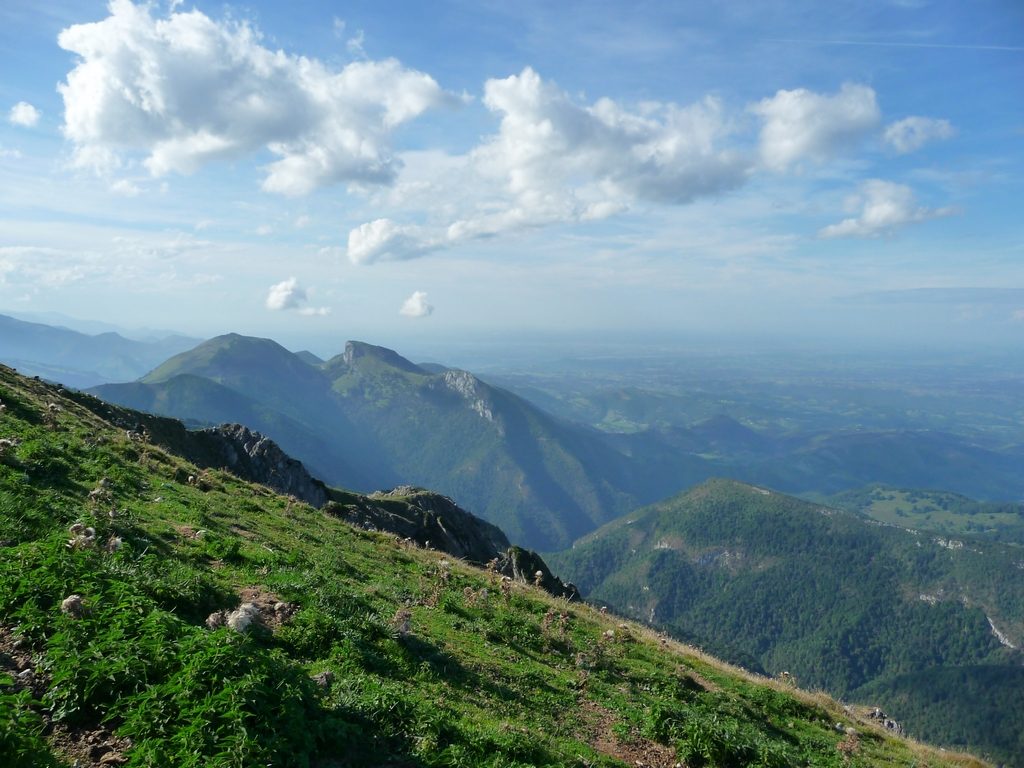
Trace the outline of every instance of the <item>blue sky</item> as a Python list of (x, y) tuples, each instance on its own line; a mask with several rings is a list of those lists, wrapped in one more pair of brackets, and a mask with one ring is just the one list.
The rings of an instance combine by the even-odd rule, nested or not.
[(489, 3), (485, 2), (220, 3), (26, 2), (8, 0), (0, 12), (0, 312), (60, 312), (133, 326), (169, 327), (200, 335), (232, 331), (273, 336), (327, 350), (352, 337), (397, 344), (493, 332), (664, 332), (1014, 344), (1024, 339), (1024, 162), (1024, 6), (1011, 0), (980, 2)]

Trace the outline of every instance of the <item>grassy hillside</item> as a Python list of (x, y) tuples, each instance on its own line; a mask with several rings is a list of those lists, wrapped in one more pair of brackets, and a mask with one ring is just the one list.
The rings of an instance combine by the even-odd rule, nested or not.
[(778, 682), (754, 678), (641, 628), (414, 547), (388, 536), (360, 531), (325, 513), (217, 471), (203, 471), (110, 425), (55, 389), (0, 368), (0, 436), (4, 441), (0, 469), (0, 762), (6, 766), (72, 765), (191, 766), (588, 766), (665, 765), (967, 766), (981, 763), (898, 739), (821, 695), (807, 695)]
[[(707, 638), (713, 648), (725, 649), (737, 660), (751, 658), (771, 672), (789, 671), (805, 684), (864, 701), (886, 681), (919, 673), (940, 675), (947, 669), (984, 665), (1020, 669), (1020, 644), (1024, 633), (1024, 571), (1019, 548), (918, 534), (737, 482), (716, 480), (620, 519), (576, 543), (573, 549), (548, 558), (554, 569), (575, 582), (589, 598), (606, 602), (633, 616), (660, 624), (683, 636)], [(956, 712), (938, 699), (915, 705), (927, 714), (930, 736), (946, 743), (981, 747), (1003, 756), (1011, 754), (1018, 736), (994, 723), (965, 737), (955, 725)], [(946, 691), (948, 697), (972, 699), (963, 706), (988, 707), (985, 692), (977, 687)], [(1019, 709), (1024, 706), (1024, 694), (1018, 689), (1013, 697)], [(926, 718), (907, 716), (912, 727)]]

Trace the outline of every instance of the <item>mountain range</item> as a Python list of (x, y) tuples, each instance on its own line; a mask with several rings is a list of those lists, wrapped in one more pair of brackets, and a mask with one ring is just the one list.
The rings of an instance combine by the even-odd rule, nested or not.
[[(105, 400), (193, 421), (239, 421), (268, 434), (330, 484), (368, 491), (403, 483), (429, 487), (454, 498), (469, 509), (503, 528), (513, 541), (539, 549), (557, 549), (635, 505), (640, 484), (624, 458), (597, 432), (558, 420), (508, 392), (489, 385), (464, 370), (419, 367), (391, 350), (359, 342), (348, 342), (343, 353), (323, 362), (290, 352), (273, 341), (233, 335), (218, 337), (169, 359), (136, 383), (103, 385), (91, 391)], [(655, 491), (640, 501), (656, 499)]]
[(24, 321), (0, 314), (0, 359), (29, 375), (36, 375), (71, 386), (82, 388), (108, 382), (121, 382), (138, 378), (170, 356), (194, 347), (200, 340), (179, 335), (170, 335), (144, 341), (133, 340), (111, 331), (93, 335), (41, 323)]
[(722, 413), (693, 425), (611, 433), (565, 420), (472, 374), (436, 364), (417, 365), (389, 349), (351, 340), (342, 353), (324, 361), (308, 352), (293, 353), (273, 341), (231, 334), (210, 340), (165, 361), (135, 383), (102, 385), (91, 391), (106, 400), (179, 418), (194, 424), (243, 423), (269, 435), (329, 483), (366, 491), (407, 483), (439, 490), (504, 529), (512, 540), (540, 550), (557, 550), (630, 509), (661, 499), (712, 476), (728, 476), (793, 493), (832, 494), (875, 482), (904, 487), (944, 487), (981, 498), (1006, 499), (1024, 496), (1024, 477), (1016, 469), (1024, 463), (1024, 447), (1011, 445), (996, 449), (961, 436), (932, 430), (846, 430), (778, 435), (756, 430)]

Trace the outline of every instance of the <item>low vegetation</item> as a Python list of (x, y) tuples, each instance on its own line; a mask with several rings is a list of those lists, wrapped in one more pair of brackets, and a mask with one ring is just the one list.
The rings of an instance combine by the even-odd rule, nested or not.
[(897, 738), (827, 698), (741, 672), (631, 623), (381, 534), (358, 530), (320, 511), (218, 471), (203, 471), (101, 420), (53, 388), (0, 367), (0, 438), (6, 440), (0, 470), (0, 765), (273, 766), (672, 766), (908, 766), (982, 765), (973, 758), (940, 752)]

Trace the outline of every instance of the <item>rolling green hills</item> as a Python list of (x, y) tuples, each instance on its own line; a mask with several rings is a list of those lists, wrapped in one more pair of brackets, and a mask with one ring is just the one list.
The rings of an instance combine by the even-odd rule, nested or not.
[[(740, 661), (751, 658), (772, 673), (790, 672), (804, 685), (823, 688), (837, 695), (880, 703), (903, 715), (898, 706), (907, 687), (896, 682), (914, 674), (939, 680), (959, 668), (983, 666), (1019, 670), (1023, 661), (1018, 648), (1024, 636), (1024, 551), (1013, 547), (909, 531), (735, 481), (712, 480), (670, 499), (625, 516), (577, 542), (572, 549), (548, 558), (554, 568), (576, 583), (586, 596), (689, 638), (707, 638), (708, 646)], [(1017, 735), (996, 724), (967, 736), (954, 726), (955, 710), (919, 697), (904, 715), (909, 728), (945, 743), (980, 748), (1021, 761), (1024, 755), (1014, 752)], [(972, 701), (961, 706), (985, 708), (992, 705), (979, 686), (946, 692)], [(1009, 696), (1019, 712), (1024, 703), (1021, 689)]]
[(981, 766), (980, 761), (908, 742), (820, 694), (808, 695), (782, 682), (751, 676), (638, 626), (388, 536), (355, 528), (339, 518), (224, 472), (191, 464), (84, 407), (80, 397), (0, 367), (0, 708), (0, 763), (6, 766), (407, 766), (700, 766)]

